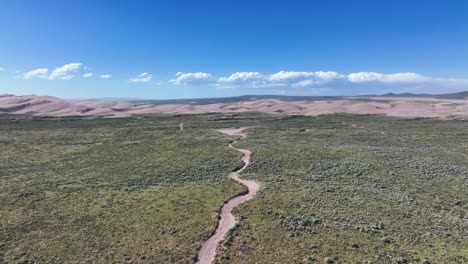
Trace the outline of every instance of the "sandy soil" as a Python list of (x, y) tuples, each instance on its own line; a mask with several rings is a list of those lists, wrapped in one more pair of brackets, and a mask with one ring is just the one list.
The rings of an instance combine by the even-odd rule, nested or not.
[(142, 104), (127, 102), (117, 102), (97, 100), (69, 100), (46, 96), (24, 96), (0, 95), (0, 114), (16, 114), (42, 116), (54, 116), (58, 117), (71, 116), (116, 117), (125, 117), (137, 114), (149, 114), (153, 113), (178, 114), (223, 113), (259, 112), (275, 114), (281, 114), (315, 116), (323, 114), (345, 113), (356, 114), (376, 114), (400, 117), (424, 117), (447, 118), (459, 118), (464, 119), (468, 118), (468, 99), (458, 99), (454, 100), (430, 98), (403, 98), (399, 97), (391, 98), (375, 97), (347, 98), (339, 100), (323, 101), (297, 101), (265, 100), (231, 103), (219, 103), (203, 105), (175, 104), (163, 104), (159, 105), (149, 104)]
[[(247, 149), (238, 149), (233, 146), (234, 142), (229, 144), (229, 148), (233, 149), (242, 153), (242, 160), (244, 164), (243, 167), (236, 171), (229, 174), (230, 178), (244, 185), (249, 189), (248, 193), (243, 195), (232, 198), (225, 203), (221, 209), (220, 218), (216, 231), (208, 240), (204, 242), (198, 256), (198, 263), (203, 264), (207, 264), (212, 263), (215, 257), (217, 245), (223, 240), (225, 236), (237, 223), (236, 217), (232, 214), (232, 210), (242, 203), (243, 203), (251, 199), (256, 195), (260, 188), (259, 184), (254, 181), (240, 179), (238, 175), (249, 166), (251, 158), (251, 151)], [(229, 135), (239, 135), (243, 138), (247, 137), (243, 132), (246, 128), (236, 128), (234, 129), (221, 129), (216, 131)]]
[(245, 129), (248, 129), (245, 127), (242, 127), (238, 128), (228, 128), (218, 129), (217, 131), (224, 134), (232, 136), (242, 136), (244, 139), (246, 136), (245, 132), (244, 134)]

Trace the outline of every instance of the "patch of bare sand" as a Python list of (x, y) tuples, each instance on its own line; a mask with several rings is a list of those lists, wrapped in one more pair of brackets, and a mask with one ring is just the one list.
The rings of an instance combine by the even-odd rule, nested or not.
[(235, 136), (237, 135), (242, 136), (246, 136), (246, 134), (244, 132), (245, 129), (247, 129), (247, 127), (241, 127), (237, 128), (227, 128), (219, 129), (215, 130), (217, 131), (224, 134), (231, 136)]

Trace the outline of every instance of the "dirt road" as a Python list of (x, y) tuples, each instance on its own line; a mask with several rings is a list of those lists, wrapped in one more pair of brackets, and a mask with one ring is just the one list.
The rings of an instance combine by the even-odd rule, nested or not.
[[(248, 193), (243, 195), (234, 197), (228, 200), (223, 206), (221, 210), (220, 217), (216, 231), (208, 240), (204, 242), (198, 256), (198, 264), (211, 264), (215, 258), (217, 245), (223, 240), (228, 231), (234, 227), (237, 223), (236, 217), (232, 214), (232, 210), (241, 204), (253, 198), (259, 190), (260, 188), (259, 184), (254, 181), (240, 179), (238, 175), (249, 166), (251, 159), (251, 151), (247, 149), (239, 149), (234, 147), (233, 145), (236, 141), (232, 142), (234, 143), (229, 144), (229, 148), (233, 149), (242, 153), (242, 160), (244, 164), (243, 167), (236, 171), (229, 174), (230, 178), (244, 185), (248, 188)], [(246, 136), (243, 132), (244, 128), (239, 128), (237, 129), (220, 129), (219, 132), (229, 135), (239, 135), (245, 138)]]

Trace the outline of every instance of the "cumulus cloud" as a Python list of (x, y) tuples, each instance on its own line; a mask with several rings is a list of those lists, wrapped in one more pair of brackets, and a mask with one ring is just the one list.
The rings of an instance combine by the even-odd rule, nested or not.
[(424, 82), (429, 80), (429, 78), (416, 73), (409, 72), (401, 73), (389, 74), (385, 74), (374, 72), (359, 72), (357, 73), (352, 73), (348, 75), (348, 80), (353, 83), (372, 82), (395, 83), (407, 83)]
[(39, 68), (41, 69), (36, 69), (28, 72), (22, 75), (24, 79), (37, 78), (41, 78), (45, 79), (48, 78), (48, 69), (46, 68)]
[(68, 64), (63, 65), (65, 66), (59, 67), (54, 70), (49, 74), (49, 70), (46, 68), (42, 68), (33, 70), (26, 73), (21, 76), (25, 79), (34, 78), (39, 78), (51, 80), (69, 80), (73, 78), (75, 73), (82, 67), (82, 63), (72, 63)]
[(273, 74), (270, 75), (269, 78), (270, 81), (277, 82), (287, 81), (303, 79), (309, 78), (315, 75), (314, 74), (313, 72), (304, 72), (284, 71), (280, 71), (280, 72)]
[(220, 82), (233, 83), (241, 83), (248, 82), (256, 80), (259, 80), (263, 78), (263, 76), (261, 73), (257, 72), (236, 72), (228, 77), (222, 78), (219, 79)]
[(280, 72), (273, 74), (269, 75), (268, 80), (273, 86), (290, 86), (298, 88), (306, 87), (310, 86), (323, 84), (339, 79), (343, 78), (343, 75), (333, 71), (331, 71), (323, 72), (325, 71), (309, 72), (280, 71)]
[(86, 73), (81, 76), (84, 78), (91, 78), (93, 75), (93, 73)]
[(425, 76), (417, 73), (407, 72), (388, 74), (373, 72), (359, 72), (355, 73), (347, 74), (347, 83), (353, 87), (359, 87), (366, 88), (373, 87), (373, 90), (377, 89), (381, 91), (381, 93), (394, 92), (434, 93), (441, 93), (454, 92), (468, 89), (468, 79), (452, 78), (442, 78)]
[(191, 73), (187, 73), (179, 72), (176, 75), (176, 79), (169, 80), (170, 83), (178, 85), (198, 85), (207, 84), (205, 85), (213, 84), (215, 80), (211, 74), (202, 72)]
[(228, 87), (226, 88), (243, 86), (244, 87), (255, 88), (263, 86), (266, 84), (265, 76), (258, 72), (237, 72), (227, 77), (222, 77), (217, 80), (217, 84), (222, 87)]
[(104, 74), (100, 75), (100, 78), (104, 79), (108, 79), (112, 77), (111, 76), (110, 74)]
[(267, 75), (256, 72), (238, 72), (233, 74), (228, 77), (222, 77), (218, 79), (217, 84), (221, 87), (234, 88), (238, 87), (261, 88), (290, 87), (301, 88), (316, 85), (324, 84), (343, 77), (344, 76), (336, 72), (329, 71), (327, 72), (322, 71), (312, 72), (282, 71), (276, 73)]
[(439, 78), (426, 76), (412, 72), (389, 73), (369, 72), (359, 72), (344, 74), (333, 71), (278, 71), (280, 72), (269, 74), (265, 74), (258, 72), (237, 72), (227, 76), (216, 78), (212, 75), (208, 73), (184, 73), (180, 72), (176, 74), (177, 78), (168, 82), (178, 85), (211, 85), (222, 88), (252, 88), (271, 89), (276, 88), (284, 90), (288, 88), (297, 89), (310, 89), (309, 92), (314, 91), (336, 91), (340, 90), (371, 91), (375, 92), (384, 91), (402, 92), (409, 91), (444, 92), (466, 90), (468, 89), (468, 79), (454, 78)]
[(142, 73), (135, 78), (130, 79), (129, 82), (136, 83), (141, 83), (150, 81), (152, 79), (152, 75), (146, 72), (145, 72), (143, 73)]
[(60, 79), (61, 80), (69, 80), (73, 78), (74, 77), (73, 73), (77, 72), (82, 66), (82, 63), (72, 63), (68, 64), (65, 64), (64, 66), (57, 68), (53, 71), (51, 73), (49, 77), (47, 78), (50, 80)]

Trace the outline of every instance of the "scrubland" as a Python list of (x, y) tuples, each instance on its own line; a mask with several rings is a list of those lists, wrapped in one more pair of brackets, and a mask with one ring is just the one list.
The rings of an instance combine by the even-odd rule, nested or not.
[[(53, 118), (5, 116), (0, 119), (0, 263), (120, 262), (192, 263), (203, 241), (209, 236), (216, 226), (217, 211), (224, 201), (246, 189), (228, 179), (227, 174), (240, 165), (240, 154), (225, 147), (233, 138), (218, 133), (213, 129), (231, 127), (250, 127), (247, 138), (236, 143), (236, 147), (253, 150), (252, 164), (242, 173), (242, 177), (259, 181), (262, 189), (256, 197), (235, 210), (241, 222), (227, 237), (219, 249), (217, 263), (465, 263), (468, 258), (468, 122), (460, 120), (404, 119), (365, 115), (325, 115), (313, 117), (254, 114), (154, 115), (114, 119)], [(178, 130), (181, 122), (185, 130)]]

